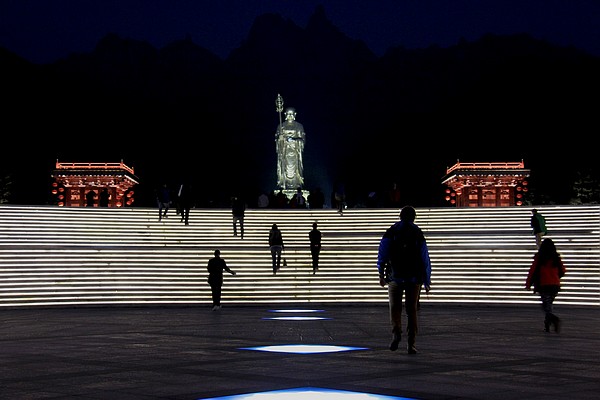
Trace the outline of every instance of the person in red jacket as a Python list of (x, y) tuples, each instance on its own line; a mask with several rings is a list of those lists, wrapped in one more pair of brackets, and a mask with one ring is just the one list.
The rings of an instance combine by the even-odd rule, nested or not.
[(561, 278), (565, 275), (566, 269), (552, 239), (546, 238), (542, 242), (538, 251), (535, 255), (526, 280), (525, 288), (529, 291), (533, 285), (533, 293), (538, 293), (541, 299), (543, 310), (545, 314), (544, 326), (547, 333), (553, 324), (556, 333), (560, 332), (560, 320), (553, 312), (553, 303), (560, 289), (561, 282)]

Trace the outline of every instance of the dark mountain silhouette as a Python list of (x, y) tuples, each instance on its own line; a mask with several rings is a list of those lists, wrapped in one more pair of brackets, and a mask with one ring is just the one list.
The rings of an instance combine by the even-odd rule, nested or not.
[(0, 165), (0, 172), (14, 180), (14, 203), (44, 204), (48, 195), (49, 175), (55, 161), (124, 161), (135, 168), (141, 182), (136, 195), (136, 206), (154, 206), (153, 188), (163, 181), (193, 180), (201, 205), (226, 205), (229, 194), (242, 192), (253, 202), (260, 191), (275, 189), (275, 163), (274, 134), (279, 120), (274, 101), (279, 92), (285, 100), (284, 107), (295, 107), (307, 133), (305, 175), (308, 188), (319, 186), (328, 194), (335, 182), (344, 182), (352, 202), (359, 204), (368, 191), (389, 189), (394, 181), (402, 186), (405, 201), (418, 206), (443, 206), (441, 180), (446, 168), (457, 161), (524, 161), (531, 170), (532, 194), (551, 194), (551, 202), (566, 203), (570, 197), (570, 186), (578, 171), (593, 168), (591, 147), (585, 134), (595, 132), (600, 60), (576, 49), (558, 47), (524, 34), (507, 36), (486, 35), (475, 42), (460, 41), (456, 46), (408, 50), (400, 46), (389, 49), (383, 57), (376, 57), (363, 42), (350, 39), (330, 23), (322, 7), (318, 7), (304, 29), (274, 13), (257, 17), (246, 40), (223, 61), (187, 37), (161, 48), (108, 33), (90, 54), (75, 54), (50, 65), (35, 65), (2, 48), (0, 54), (4, 74), (0, 77), (6, 101), (3, 123), (15, 144)]

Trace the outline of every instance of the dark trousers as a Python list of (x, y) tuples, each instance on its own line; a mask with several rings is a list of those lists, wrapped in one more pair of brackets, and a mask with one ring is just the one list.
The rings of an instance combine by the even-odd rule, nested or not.
[(274, 274), (280, 269), (282, 252), (282, 246), (278, 246), (276, 245), (270, 247), (271, 254), (272, 258), (272, 262), (273, 274)]
[(316, 271), (318, 268), (319, 256), (321, 248), (321, 246), (317, 246), (311, 245), (310, 250), (311, 254), (313, 271)]
[(186, 226), (187, 225), (189, 224), (189, 220), (190, 208), (185, 207), (180, 209), (181, 217), (181, 222), (184, 222)]
[(159, 220), (163, 218), (161, 217), (166, 217), (169, 209), (170, 204), (168, 202), (164, 203), (163, 202), (159, 202), (158, 204), (159, 208)]
[(213, 306), (220, 306), (221, 304), (222, 283), (220, 282), (209, 282), (211, 289)]
[(546, 286), (540, 288), (539, 293), (542, 304), (542, 308), (545, 314), (545, 324), (547, 325), (553, 323), (557, 317), (553, 313), (553, 304), (556, 297), (558, 293), (558, 287), (554, 286)]
[(239, 221), (241, 237), (243, 238), (244, 236), (244, 217), (238, 216), (234, 216), (233, 219), (233, 228), (234, 236), (237, 236), (237, 224)]
[(393, 333), (402, 333), (402, 319), (403, 295), (405, 298), (407, 321), (407, 342), (409, 346), (414, 346), (416, 341), (416, 336), (418, 332), (418, 323), (417, 306), (421, 285), (417, 283), (399, 283), (391, 281), (388, 285), (389, 308), (390, 318)]

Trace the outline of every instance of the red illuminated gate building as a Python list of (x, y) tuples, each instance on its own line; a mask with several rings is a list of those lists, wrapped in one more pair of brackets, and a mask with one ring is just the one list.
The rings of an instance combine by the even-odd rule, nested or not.
[(55, 205), (61, 206), (86, 207), (86, 195), (92, 191), (95, 197), (94, 206), (99, 206), (100, 193), (105, 187), (108, 192), (108, 207), (119, 207), (132, 206), (134, 199), (133, 187), (139, 183), (133, 169), (122, 162), (116, 163), (85, 163), (61, 162), (57, 160), (55, 169), (52, 175), (54, 179), (51, 189)]
[(528, 184), (527, 180), (530, 175), (530, 171), (525, 169), (524, 162), (499, 162), (463, 163), (458, 161), (453, 167), (448, 168), (442, 182), (446, 186), (445, 193), (445, 199), (450, 205), (458, 207), (488, 207), (519, 206), (523, 205), (524, 198), (528, 190)]

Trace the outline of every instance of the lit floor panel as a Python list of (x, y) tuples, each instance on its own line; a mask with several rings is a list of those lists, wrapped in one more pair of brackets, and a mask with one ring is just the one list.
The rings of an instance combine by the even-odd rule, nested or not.
[(368, 348), (358, 347), (323, 345), (306, 345), (291, 344), (287, 345), (281, 345), (263, 346), (240, 348), (243, 350), (250, 350), (268, 352), (270, 352), (300, 354), (310, 354), (329, 353), (360, 350), (365, 350)]
[[(326, 320), (332, 319), (327, 317), (311, 316), (302, 316), (286, 315), (288, 316), (269, 317), (265, 317), (262, 319), (269, 320), (284, 320), (303, 321)], [(316, 309), (276, 309), (267, 311), (274, 313), (296, 314), (301, 313), (311, 314), (312, 313), (319, 313), (324, 312), (324, 310)]]
[(299, 316), (283, 316), (279, 317), (265, 317), (261, 319), (270, 320), (284, 320), (303, 321), (326, 320), (327, 320), (331, 319), (326, 317)]
[(339, 390), (315, 388), (310, 387), (292, 389), (262, 392), (211, 398), (197, 399), (198, 400), (288, 400), (412, 400), (409, 398), (374, 394)]

